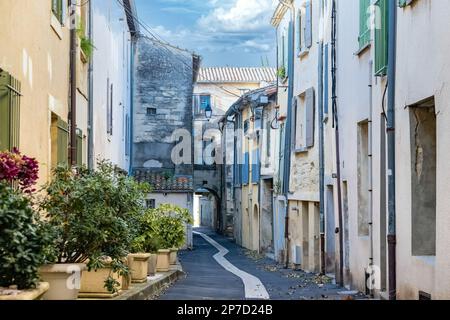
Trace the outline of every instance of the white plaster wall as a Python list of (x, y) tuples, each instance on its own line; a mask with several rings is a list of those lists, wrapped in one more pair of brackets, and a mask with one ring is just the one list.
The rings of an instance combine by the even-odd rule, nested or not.
[[(112, 0), (101, 0), (93, 2), (93, 33), (95, 49), (93, 56), (94, 69), (93, 74), (94, 81), (93, 85), (94, 125), (94, 157), (108, 159), (123, 169), (129, 170), (129, 157), (125, 155), (125, 115), (130, 113), (131, 96), (130, 87), (130, 68), (131, 44), (124, 9)], [(107, 78), (113, 86), (113, 135), (108, 135), (107, 130)]]
[[(337, 63), (338, 67), (337, 82), (337, 90), (340, 134), (340, 148), (342, 181), (347, 181), (348, 186), (349, 238), (349, 250), (348, 254), (350, 270), (347, 270), (346, 284), (361, 291), (365, 291), (365, 270), (369, 264), (370, 250), (370, 242), (373, 241), (374, 248), (373, 252), (374, 264), (379, 266), (380, 260), (380, 174), (380, 146), (381, 130), (382, 97), (385, 86), (385, 79), (371, 76), (371, 62), (374, 58), (374, 45), (356, 55), (359, 48), (358, 40), (359, 32), (359, 2), (346, 3), (338, 2), (337, 7), (338, 24)], [(373, 106), (372, 117), (373, 179), (373, 203), (372, 207), (373, 221), (373, 236), (359, 236), (358, 231), (358, 148), (358, 123), (368, 120), (371, 102)], [(334, 163), (335, 149), (334, 131), (331, 127), (331, 119), (328, 119), (326, 135), (327, 171), (327, 177), (336, 172)], [(335, 218), (338, 223), (337, 209), (339, 205), (335, 201), (336, 214)], [(369, 85), (372, 80), (373, 89), (371, 98)], [(336, 180), (333, 189), (337, 190)], [(330, 152), (333, 157), (330, 162)], [(334, 197), (337, 201), (337, 193)], [(335, 252), (339, 252), (338, 246)]]
[[(450, 157), (448, 125), (450, 118), (450, 39), (447, 34), (450, 29), (450, 5), (445, 1), (415, 1), (413, 6), (398, 10), (398, 45), (396, 106), (397, 176), (396, 192), (397, 196), (397, 279), (398, 297), (402, 299), (417, 299), (419, 290), (430, 293), (433, 299), (450, 299), (450, 199), (449, 195), (450, 185)], [(437, 220), (436, 257), (413, 257), (411, 253), (411, 183), (409, 110), (404, 107), (434, 95), (435, 99), (437, 119)]]

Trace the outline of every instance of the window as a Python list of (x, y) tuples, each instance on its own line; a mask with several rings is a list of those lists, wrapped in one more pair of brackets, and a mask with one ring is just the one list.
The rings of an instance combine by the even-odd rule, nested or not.
[(414, 0), (399, 0), (399, 7), (405, 7), (411, 4)]
[(193, 96), (193, 105), (194, 115), (197, 116), (205, 116), (205, 110), (209, 105), (211, 108), (211, 96), (206, 94), (196, 94), (194, 95)]
[(61, 164), (68, 165), (68, 155), (69, 133), (69, 128), (67, 122), (63, 121), (60, 117), (55, 114), (52, 114), (51, 135), (51, 157), (52, 167), (56, 167), (56, 166)]
[(155, 199), (147, 199), (146, 201), (146, 205), (147, 209), (155, 209), (156, 207), (156, 203)]
[(20, 82), (15, 79), (8, 73), (2, 70), (0, 73), (0, 151), (9, 150), (19, 147), (19, 136), (20, 114), (20, 93), (21, 87)]
[(296, 106), (294, 107), (296, 111), (295, 122), (295, 148), (296, 152), (303, 152), (308, 150), (306, 149), (314, 146), (314, 139), (315, 117), (315, 93), (314, 88), (309, 88), (305, 93), (299, 96), (296, 100)]
[(436, 256), (436, 213), (437, 205), (436, 201), (437, 179), (437, 129), (435, 105), (434, 97), (411, 107), (410, 108), (410, 132), (411, 164), (411, 212), (412, 256)]
[(367, 46), (370, 42), (370, 6), (371, 0), (359, 0), (360, 4), (359, 13), (359, 18), (360, 24), (358, 42), (359, 40), (359, 48), (362, 49)]
[(312, 44), (312, 5), (311, 1), (307, 1), (305, 5), (305, 15), (304, 36), (304, 40), (306, 48), (311, 48)]
[(201, 109), (205, 110), (209, 105), (211, 108), (211, 96), (209, 95), (201, 95), (200, 98), (200, 103)]
[(242, 176), (241, 174), (242, 180), (242, 184), (249, 184), (249, 154), (247, 151), (244, 155), (244, 163), (242, 166)]
[(296, 32), (297, 36), (297, 54), (300, 54), (302, 51), (303, 43), (302, 20), (302, 11), (298, 9), (297, 20)]
[(387, 0), (378, 0), (374, 3), (377, 7), (376, 14), (379, 15), (376, 19), (378, 25), (376, 25), (375, 32), (375, 76), (384, 76), (387, 74), (388, 54), (388, 9)]
[(78, 129), (77, 130), (77, 166), (82, 166), (83, 164), (83, 135), (82, 130)]
[(368, 122), (365, 121), (358, 124), (358, 151), (357, 155), (358, 191), (358, 236), (369, 236), (369, 225), (370, 221), (369, 212), (369, 129)]
[(307, 52), (310, 47), (311, 49), (312, 43), (312, 6), (311, 1), (307, 1), (302, 9), (298, 10), (297, 16), (296, 29), (297, 54), (300, 55)]
[(147, 108), (146, 114), (148, 115), (146, 116), (152, 116), (157, 114), (157, 109), (155, 108)]
[(130, 116), (131, 115), (127, 114), (125, 120), (125, 155), (128, 156), (130, 155), (130, 146), (131, 142), (130, 128), (131, 128), (130, 123)]
[(244, 130), (244, 134), (247, 134), (249, 130), (250, 126), (250, 120), (248, 119), (244, 121), (244, 125), (243, 130)]
[(110, 84), (109, 78), (107, 81), (107, 133), (110, 135), (114, 134), (113, 133), (113, 88), (113, 84)]
[(260, 175), (260, 162), (259, 157), (260, 157), (259, 153), (259, 149), (255, 149), (252, 153), (252, 183), (254, 184), (259, 183)]
[(63, 23), (63, 19), (65, 12), (66, 1), (60, 0), (51, 0), (52, 10), (53, 13), (58, 20), (61, 24)]

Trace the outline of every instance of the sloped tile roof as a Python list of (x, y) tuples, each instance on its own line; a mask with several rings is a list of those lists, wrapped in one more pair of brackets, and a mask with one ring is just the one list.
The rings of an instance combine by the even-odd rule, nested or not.
[(137, 181), (149, 183), (152, 187), (154, 192), (193, 192), (193, 176), (179, 176), (167, 177), (164, 173), (151, 171), (152, 170), (138, 169), (134, 169), (133, 175)]
[(201, 83), (204, 82), (227, 83), (249, 83), (272, 82), (276, 81), (277, 76), (275, 68), (263, 67), (207, 67), (203, 68), (200, 68), (197, 82)]

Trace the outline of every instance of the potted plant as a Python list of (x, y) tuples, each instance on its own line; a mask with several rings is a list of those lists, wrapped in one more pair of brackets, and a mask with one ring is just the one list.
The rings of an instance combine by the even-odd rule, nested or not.
[[(139, 234), (134, 240), (132, 248), (132, 252), (137, 253), (144, 253), (148, 254), (147, 266), (146, 275), (154, 276), (156, 272), (157, 260), (157, 253), (160, 247), (158, 237), (157, 239), (156, 226), (157, 228), (156, 221), (157, 217), (152, 210), (147, 210), (145, 214), (141, 217)], [(131, 261), (133, 261), (134, 255), (130, 255)], [(143, 270), (140, 277), (144, 278)], [(132, 277), (136, 278), (138, 277), (133, 275), (133, 269), (132, 271)]]
[(13, 188), (3, 182), (0, 182), (0, 300), (33, 300), (38, 299), (50, 288), (48, 283), (39, 281), (38, 269), (44, 262), (44, 253), (48, 236), (45, 231), (45, 228), (38, 223), (37, 213), (32, 208), (30, 199), (20, 191)]
[[(45, 212), (45, 221), (52, 227), (54, 234), (54, 249), (48, 257), (49, 264), (41, 269), (41, 273), (44, 279), (54, 280), (56, 273), (60, 280), (68, 281), (67, 268), (73, 269), (73, 263), (80, 268), (79, 272), (71, 277), (78, 277), (71, 289), (72, 296), (65, 295), (64, 299), (75, 299), (81, 288), (80, 296), (116, 296), (122, 286), (122, 277), (127, 275), (129, 271), (124, 259), (127, 255), (136, 231), (137, 224), (142, 213), (145, 191), (145, 186), (137, 183), (132, 179), (118, 172), (114, 166), (107, 162), (100, 161), (97, 170), (89, 170), (85, 168), (79, 168), (72, 170), (60, 166), (55, 169), (53, 180), (45, 187), (46, 195), (41, 203), (41, 207)], [(44, 298), (51, 299), (63, 299), (62, 290), (69, 286), (52, 286)], [(89, 269), (81, 274), (84, 265)]]
[[(167, 261), (169, 265), (171, 264), (176, 264), (178, 249), (182, 246), (185, 241), (186, 228), (186, 224), (192, 224), (193, 220), (189, 210), (170, 204), (163, 204), (158, 208), (154, 209), (155, 213), (158, 218), (156, 219), (157, 223), (157, 236), (160, 242), (160, 246), (165, 249), (158, 251), (158, 264), (161, 270), (162, 269), (168, 270)], [(162, 262), (159, 262), (160, 258)]]
[(38, 164), (36, 160), (21, 154), (18, 150), (0, 152), (0, 300), (33, 300), (38, 299), (50, 288), (48, 283), (39, 281), (38, 268), (44, 263), (45, 249), (50, 238), (44, 225), (40, 224), (37, 212), (33, 208), (33, 198), (34, 186), (38, 178)]

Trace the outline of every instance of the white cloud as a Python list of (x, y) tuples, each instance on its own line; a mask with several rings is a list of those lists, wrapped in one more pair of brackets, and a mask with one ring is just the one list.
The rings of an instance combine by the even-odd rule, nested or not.
[(259, 51), (266, 52), (270, 51), (272, 47), (270, 44), (258, 42), (255, 40), (248, 40), (244, 42), (242, 46), (247, 50), (254, 51)]
[(206, 15), (203, 15), (198, 22), (199, 26), (207, 30), (215, 32), (219, 31), (226, 32), (264, 31), (271, 27), (270, 26), (269, 22), (277, 1), (271, 0), (244, 0), (214, 1), (214, 0), (209, 3), (214, 6), (213, 10)]

